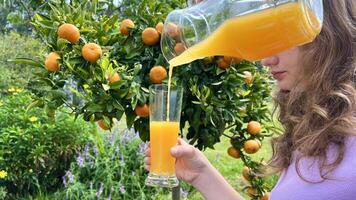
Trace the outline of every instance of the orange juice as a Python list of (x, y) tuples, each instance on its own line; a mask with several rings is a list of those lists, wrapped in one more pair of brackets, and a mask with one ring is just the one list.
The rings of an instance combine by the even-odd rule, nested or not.
[(177, 144), (178, 135), (179, 129), (179, 122), (157, 121), (150, 121), (150, 140), (151, 156), (151, 160), (150, 173), (158, 175), (164, 175), (173, 176), (175, 173), (175, 158), (170, 155), (170, 149)]
[[(226, 21), (214, 32), (207, 38), (201, 42), (191, 47), (178, 56), (169, 61), (170, 65), (176, 66), (191, 62), (196, 59), (209, 56), (222, 55), (236, 57), (252, 61), (255, 61), (275, 54), (296, 46), (310, 42), (314, 39), (321, 29), (321, 24), (312, 11), (306, 11), (306, 7), (300, 3), (288, 3), (275, 8), (271, 8), (230, 19)], [(309, 19), (305, 16), (305, 12), (309, 15)]]

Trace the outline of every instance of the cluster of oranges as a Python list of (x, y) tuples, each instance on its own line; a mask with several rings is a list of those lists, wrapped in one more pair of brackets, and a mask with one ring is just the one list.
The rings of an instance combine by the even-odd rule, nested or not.
[[(253, 154), (257, 152), (261, 147), (261, 142), (257, 139), (249, 139), (244, 142), (243, 147), (244, 152), (248, 154)], [(251, 136), (255, 136), (261, 133), (262, 127), (260, 123), (256, 121), (250, 121), (247, 125), (247, 131)], [(242, 176), (245, 180), (250, 181), (254, 176), (252, 171), (250, 167), (244, 166), (242, 170)], [(241, 157), (241, 151), (233, 146), (232, 146), (228, 148), (227, 153), (232, 157), (237, 159)], [(257, 195), (257, 189), (251, 186), (249, 186), (246, 190), (247, 194), (251, 197), (253, 197)], [(261, 195), (260, 200), (268, 200), (269, 198), (269, 193), (267, 192), (262, 196)]]
[[(257, 152), (261, 147), (261, 143), (259, 140), (255, 139), (249, 139), (245, 141), (243, 145), (243, 149), (246, 153), (251, 154), (253, 154)], [(247, 131), (250, 135), (255, 136), (259, 134), (260, 134), (262, 128), (260, 123), (256, 121), (250, 121), (247, 126)], [(228, 151), (227, 151), (230, 156), (234, 158), (239, 158), (241, 157), (241, 153), (240, 150), (236, 149), (236, 148), (232, 146), (228, 148)]]
[[(141, 35), (142, 41), (145, 45), (152, 46), (158, 44), (163, 28), (163, 23), (159, 22), (155, 28), (151, 27), (146, 28), (142, 31)], [(150, 71), (149, 76), (151, 83), (156, 84), (160, 84), (163, 80), (167, 78), (167, 73), (166, 69), (162, 66), (157, 65), (157, 66), (152, 67)], [(130, 29), (135, 29), (135, 23), (130, 19), (125, 19), (120, 23), (119, 32), (125, 36), (129, 36), (131, 32)], [(149, 105), (146, 103), (142, 105), (137, 105), (134, 110), (135, 114), (139, 117), (145, 118), (149, 116)], [(111, 85), (120, 80), (121, 80), (120, 75), (116, 72), (108, 77), (108, 81), (109, 85)], [(104, 130), (109, 130), (112, 126), (106, 126), (103, 120), (99, 120), (98, 125)]]
[[(72, 44), (75, 44), (79, 42), (80, 38), (80, 31), (75, 25), (67, 23), (63, 23), (65, 24), (60, 25), (57, 31), (57, 34), (58, 38), (61, 38), (66, 40)], [(87, 43), (82, 47), (82, 51), (81, 52), (84, 59), (89, 62), (95, 62), (100, 58), (102, 54), (102, 50), (100, 46), (95, 43)], [(60, 66), (58, 60), (62, 59), (61, 58), (60, 55), (56, 52), (52, 52), (47, 55), (47, 56), (45, 60), (45, 68), (50, 72), (55, 72), (60, 70)]]

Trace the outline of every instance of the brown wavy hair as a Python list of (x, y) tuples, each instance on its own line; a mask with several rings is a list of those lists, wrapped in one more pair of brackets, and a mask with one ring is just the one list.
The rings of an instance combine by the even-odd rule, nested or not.
[[(284, 128), (284, 134), (272, 140), (273, 155), (270, 161), (270, 164), (276, 172), (280, 172), (288, 167), (292, 161), (292, 156), (296, 151), (296, 168), (299, 176), (305, 180), (299, 170), (299, 163), (303, 157), (315, 157), (318, 161), (320, 174), (323, 180), (328, 179), (330, 174), (342, 161), (345, 150), (345, 139), (350, 135), (355, 135), (356, 131), (356, 119), (355, 115), (356, 107), (355, 73), (356, 65), (355, 58), (356, 46), (356, 1), (352, 0), (324, 0), (324, 17), (323, 26), (321, 32), (312, 43), (299, 47), (302, 53), (303, 63), (303, 77), (301, 81), (303, 85), (302, 89), (293, 89), (289, 91), (277, 91), (274, 97), (278, 118)], [(327, 150), (330, 144), (335, 145), (337, 150), (336, 159), (331, 163), (327, 161)]]

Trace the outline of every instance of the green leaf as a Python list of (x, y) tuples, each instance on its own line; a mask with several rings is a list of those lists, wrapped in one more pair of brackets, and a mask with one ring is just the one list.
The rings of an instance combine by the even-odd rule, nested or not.
[(44, 68), (44, 65), (32, 59), (28, 58), (14, 58), (16, 59), (11, 59), (7, 60), (8, 62), (16, 64), (21, 64), (30, 65), (32, 66)]

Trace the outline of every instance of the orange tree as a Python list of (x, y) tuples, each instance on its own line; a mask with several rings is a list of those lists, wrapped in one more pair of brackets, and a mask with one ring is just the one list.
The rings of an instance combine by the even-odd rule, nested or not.
[[(137, 1), (123, 0), (118, 7), (108, 7), (104, 1), (72, 1), (68, 4), (58, 1), (47, 2), (46, 11), (34, 14), (32, 23), (38, 36), (47, 44), (48, 54), (43, 56), (43, 62), (27, 59), (18, 59), (17, 61), (29, 63), (42, 69), (37, 78), (30, 83), (29, 88), (38, 96), (31, 106), (41, 105), (46, 107), (49, 116), (53, 116), (57, 108), (64, 105), (70, 108), (77, 117), (81, 116), (87, 121), (96, 121), (104, 129), (111, 129), (114, 119), (120, 120), (125, 116), (127, 127), (133, 127), (139, 132), (141, 139), (145, 141), (149, 139), (148, 98), (148, 86), (166, 81), (168, 66), (161, 54), (159, 39), (162, 26), (166, 15), (173, 9), (186, 6), (184, 0)], [(180, 85), (184, 88), (184, 93), (181, 120), (181, 131), (190, 142), (200, 149), (211, 148), (220, 141), (221, 136), (229, 137), (231, 144), (227, 153), (234, 158), (240, 158), (246, 166), (243, 175), (248, 182), (246, 192), (255, 200), (267, 194), (270, 187), (263, 180), (255, 175), (262, 162), (253, 160), (247, 155), (255, 153), (260, 149), (262, 140), (272, 131), (268, 125), (269, 118), (268, 103), (271, 87), (270, 79), (265, 68), (258, 63), (254, 63), (224, 56), (215, 56), (196, 61), (174, 69), (173, 84)]]

